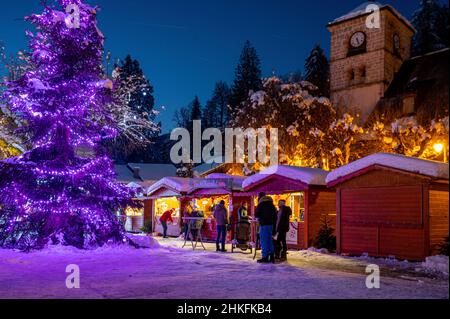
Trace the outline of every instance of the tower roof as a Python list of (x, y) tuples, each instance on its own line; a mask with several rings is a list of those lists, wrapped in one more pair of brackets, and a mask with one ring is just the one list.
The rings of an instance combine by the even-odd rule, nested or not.
[(380, 10), (386, 9), (390, 11), (406, 25), (415, 32), (416, 31), (413, 25), (403, 16), (394, 8), (390, 5), (381, 3), (376, 1), (366, 1), (357, 7), (346, 14), (333, 20), (333, 21), (328, 24), (330, 26), (349, 20), (356, 18), (361, 16), (370, 14), (371, 13), (366, 11), (369, 5), (374, 5), (378, 6)]

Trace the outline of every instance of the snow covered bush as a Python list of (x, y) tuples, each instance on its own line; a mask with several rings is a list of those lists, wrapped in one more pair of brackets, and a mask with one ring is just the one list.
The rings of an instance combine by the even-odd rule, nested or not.
[[(420, 125), (416, 117), (412, 116), (398, 119), (387, 125), (381, 122), (376, 122), (372, 128), (371, 132), (377, 144), (376, 148), (380, 152), (386, 152), (427, 159), (438, 159), (442, 154), (437, 153), (433, 146), (437, 143), (442, 143), (448, 146), (449, 121), (448, 117), (433, 120), (430, 125)], [(448, 148), (444, 151), (448, 152)]]
[(232, 127), (249, 128), (278, 128), (279, 140), (283, 141), (279, 146), (280, 156), (282, 163), (305, 166), (322, 167), (322, 161), (323, 151), (319, 148), (314, 147), (320, 137), (320, 133), (316, 139), (309, 133), (314, 129), (316, 132), (326, 132), (337, 115), (328, 98), (314, 96), (313, 94), (318, 88), (306, 81), (291, 83), (285, 83), (277, 77), (271, 77), (264, 80), (262, 90), (255, 92), (250, 92), (248, 98), (232, 119), (230, 123)]

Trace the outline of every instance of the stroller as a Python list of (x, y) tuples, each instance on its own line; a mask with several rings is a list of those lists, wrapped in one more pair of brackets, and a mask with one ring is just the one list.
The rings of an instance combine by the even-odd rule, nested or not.
[(233, 254), (235, 250), (239, 249), (243, 252), (245, 252), (249, 251), (251, 255), (253, 251), (253, 247), (250, 243), (251, 239), (251, 226), (250, 222), (246, 219), (242, 219), (237, 223), (235, 225), (234, 234), (234, 238), (232, 242), (232, 252)]

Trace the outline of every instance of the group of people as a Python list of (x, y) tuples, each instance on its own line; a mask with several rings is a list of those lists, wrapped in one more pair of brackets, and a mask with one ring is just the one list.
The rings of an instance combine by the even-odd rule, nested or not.
[(258, 197), (258, 205), (255, 212), (255, 218), (259, 221), (260, 227), (260, 241), (262, 252), (262, 257), (257, 263), (274, 263), (278, 260), (283, 261), (287, 260), (287, 250), (288, 250), (286, 238), (290, 228), (290, 216), (292, 215), (292, 211), (290, 207), (286, 205), (286, 201), (282, 200), (278, 201), (278, 212), (275, 206), (272, 198), (264, 193), (260, 193)]
[[(285, 261), (287, 258), (287, 247), (286, 236), (290, 228), (290, 218), (292, 211), (283, 199), (278, 202), (278, 211), (276, 208), (272, 198), (264, 193), (260, 193), (258, 197), (258, 204), (255, 213), (255, 217), (259, 222), (260, 228), (259, 233), (262, 252), (262, 257), (257, 263), (274, 263), (277, 261)], [(216, 252), (226, 252), (225, 246), (228, 227), (230, 223), (229, 215), (223, 200), (214, 207), (213, 216), (216, 222), (217, 237), (216, 240)], [(191, 231), (192, 238), (196, 238), (203, 223), (201, 219), (188, 219), (191, 218), (200, 218), (204, 217), (203, 213), (195, 210), (192, 201), (186, 205), (183, 215), (184, 233), (184, 239), (188, 238), (189, 227)], [(171, 209), (163, 214), (160, 219), (163, 229), (163, 237), (167, 239), (167, 222), (173, 222), (172, 215), (175, 209)], [(249, 220), (247, 204), (243, 202), (238, 211), (238, 216), (239, 220)]]

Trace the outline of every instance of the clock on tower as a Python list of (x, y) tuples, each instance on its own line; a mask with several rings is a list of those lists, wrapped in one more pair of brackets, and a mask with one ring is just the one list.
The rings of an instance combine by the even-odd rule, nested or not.
[(329, 23), (328, 28), (331, 34), (330, 71), (331, 98), (334, 105), (342, 110), (359, 116), (360, 122), (364, 122), (370, 115), (377, 104), (383, 96), (386, 90), (405, 59), (409, 58), (411, 39), (415, 32), (409, 21), (403, 17), (390, 5), (380, 6), (380, 28), (370, 28), (366, 22), (370, 12), (366, 12), (366, 7), (375, 3), (371, 2), (362, 5), (349, 13)]

